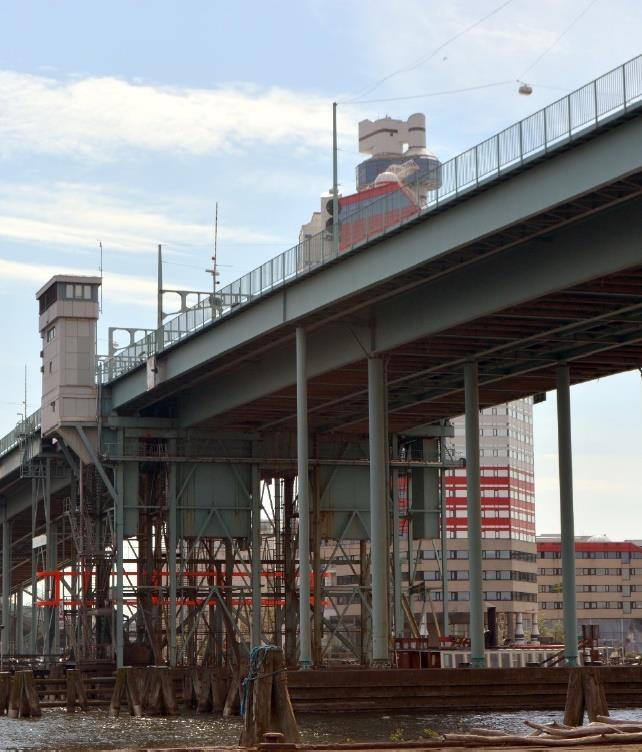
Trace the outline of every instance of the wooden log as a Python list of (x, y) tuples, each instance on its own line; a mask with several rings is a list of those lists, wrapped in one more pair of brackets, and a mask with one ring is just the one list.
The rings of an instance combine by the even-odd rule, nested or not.
[(608, 707), (606, 703), (606, 699), (597, 668), (585, 668), (582, 673), (582, 685), (584, 697), (584, 704), (589, 721), (596, 721), (598, 716), (608, 716)]
[(229, 687), (224, 705), (223, 713), (223, 717), (239, 716), (240, 706), (240, 691), (241, 681), (238, 674), (234, 674), (231, 678)]
[(141, 669), (129, 667), (126, 672), (126, 694), (129, 711), (131, 716), (140, 717), (143, 715), (143, 705), (142, 694), (145, 684), (143, 671)]
[(82, 711), (86, 711), (88, 708), (88, 698), (83, 676), (79, 670), (72, 670), (76, 678), (76, 683), (77, 699), (79, 703), (80, 707)]
[(160, 674), (161, 693), (163, 704), (163, 714), (175, 716), (179, 715), (179, 711), (175, 693), (174, 686), (170, 670), (165, 667), (159, 667), (156, 669)]
[(123, 692), (125, 691), (127, 682), (126, 668), (119, 668), (116, 672), (116, 678), (110, 704), (110, 709), (109, 713), (111, 717), (119, 717)]
[(273, 648), (264, 650), (255, 655), (254, 662), (245, 684), (245, 705), (244, 724), (239, 745), (248, 747), (260, 744), (267, 733), (281, 733), (285, 744), (293, 744), (301, 741), (288, 692), (287, 686), (285, 658), (282, 650)]
[(69, 670), (66, 675), (66, 713), (74, 713), (76, 708), (76, 694), (77, 696), (75, 677), (73, 671)]
[(288, 690), (287, 679), (287, 669), (283, 652), (279, 650), (274, 652), (273, 667), (274, 674), (273, 683), (273, 719), (279, 727), (279, 731), (283, 734), (284, 742), (300, 744), (301, 740), (299, 731)]
[(582, 725), (584, 713), (584, 694), (581, 670), (576, 668), (570, 671), (568, 683), (566, 701), (564, 715), (564, 724), (571, 726), (578, 726)]
[(23, 677), (21, 672), (17, 672), (14, 676), (11, 685), (8, 704), (8, 709), (7, 713), (8, 717), (14, 719), (19, 717), (23, 682)]
[(11, 687), (11, 676), (10, 672), (2, 672), (0, 675), (0, 715), (4, 714), (8, 711), (9, 698)]

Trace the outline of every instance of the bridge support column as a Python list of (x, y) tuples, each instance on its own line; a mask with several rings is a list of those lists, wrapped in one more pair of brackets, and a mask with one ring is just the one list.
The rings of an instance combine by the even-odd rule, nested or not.
[(114, 506), (115, 530), (116, 564), (116, 576), (115, 601), (116, 611), (114, 636), (116, 664), (117, 668), (122, 668), (124, 664), (124, 636), (123, 632), (124, 616), (124, 573), (123, 569), (124, 563), (124, 471), (122, 462), (114, 468), (115, 494), (113, 498)]
[(296, 332), (297, 417), (297, 464), (298, 486), (299, 536), (299, 663), (302, 668), (310, 668), (312, 664), (310, 610), (310, 516), (309, 493), (309, 439), (307, 397), (307, 367), (306, 334), (302, 327), (297, 327)]
[(24, 652), (24, 604), (23, 600), (24, 592), (21, 584), (16, 593), (16, 608), (15, 635), (15, 652), (17, 656)]
[(0, 632), (0, 650), (3, 658), (7, 657), (11, 648), (12, 630), (12, 625), (10, 609), (11, 579), (11, 569), (12, 565), (11, 558), (11, 523), (7, 517), (7, 511), (5, 507), (2, 525), (2, 619), (1, 623), (3, 628)]
[[(445, 471), (441, 469), (439, 475), (440, 522), (441, 552), (442, 618), (442, 632), (444, 637), (448, 637), (450, 633), (449, 612), (449, 569), (448, 546), (447, 511), (447, 497), (445, 485)], [(446, 438), (442, 435), (439, 440), (439, 459), (442, 464), (446, 462), (446, 448), (445, 444)]]
[[(58, 578), (49, 578), (50, 586), (49, 598), (54, 601), (54, 605), (47, 607), (48, 619), (49, 641), (49, 648), (48, 653), (52, 655), (58, 655), (60, 651), (60, 631), (59, 612), (58, 597), (63, 598), (62, 584)], [(49, 571), (58, 571), (58, 537), (59, 529), (58, 522), (51, 520), (49, 527), (49, 533), (47, 537), (47, 566)]]
[(464, 365), (465, 395), (465, 438), (467, 489), (467, 515), (469, 558), (471, 666), (475, 668), (485, 668), (485, 658), (483, 610), (482, 557), (481, 532), (481, 499), (479, 427), (478, 367), (476, 362), (469, 362)]
[(252, 499), (251, 528), (252, 532), (251, 545), (251, 559), (252, 563), (251, 572), (252, 604), (251, 633), (251, 644), (253, 648), (261, 645), (261, 505), (260, 471), (258, 465), (252, 465), (251, 495)]
[[(37, 576), (37, 551), (32, 544), (31, 557), (31, 618), (30, 641), (29, 651), (33, 656), (37, 651), (38, 620), (37, 601), (38, 597)], [(32, 541), (36, 534), (37, 508), (38, 497), (37, 492), (37, 482), (36, 478), (32, 478), (31, 508), (32, 522), (31, 531)]]
[(568, 365), (564, 364), (557, 367), (557, 400), (558, 446), (561, 532), (561, 549), (564, 635), (566, 663), (570, 666), (576, 666), (578, 661), (575, 575), (575, 543), (573, 497), (571, 424), (570, 399), (570, 375)]
[(368, 361), (369, 439), (370, 467), (370, 497), (372, 604), (372, 656), (374, 665), (380, 665), (389, 663), (388, 554), (388, 512), (387, 508), (386, 459), (385, 382), (383, 359), (370, 357)]
[[(167, 558), (169, 589), (169, 612), (168, 635), (168, 657), (170, 666), (176, 666), (177, 662), (177, 560), (176, 552), (177, 546), (177, 508), (176, 463), (171, 462), (169, 466), (168, 491), (168, 503)], [(175, 448), (171, 447), (172, 451), (175, 452)]]

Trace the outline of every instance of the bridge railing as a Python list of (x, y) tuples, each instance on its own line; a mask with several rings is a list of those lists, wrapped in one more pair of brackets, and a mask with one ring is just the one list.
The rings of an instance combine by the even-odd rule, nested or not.
[(151, 355), (159, 353), (216, 320), (269, 293), (293, 279), (309, 273), (373, 238), (392, 231), (422, 214), (427, 213), (477, 187), (499, 178), (529, 161), (538, 158), (599, 127), (607, 120), (622, 117), (627, 111), (642, 104), (642, 54), (440, 165), (423, 181), (427, 188), (425, 206), (402, 212), (393, 192), (341, 218), (338, 240), (324, 231), (287, 250), (214, 293), (210, 297), (164, 324), (158, 331), (123, 349), (110, 358), (102, 359), (99, 364), (98, 379), (105, 384), (137, 367)]
[(41, 410), (39, 409), (24, 420), (19, 421), (15, 428), (5, 436), (0, 439), (0, 456), (4, 455), (20, 444), (21, 437), (26, 436), (30, 436), (40, 429), (41, 423)]

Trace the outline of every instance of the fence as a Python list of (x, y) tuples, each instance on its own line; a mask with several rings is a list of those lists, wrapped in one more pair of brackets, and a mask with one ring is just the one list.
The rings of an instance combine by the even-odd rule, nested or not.
[(16, 426), (16, 428), (0, 439), (0, 456), (4, 455), (15, 447), (19, 445), (21, 437), (31, 435), (41, 428), (41, 411), (38, 409), (24, 420), (19, 422)]

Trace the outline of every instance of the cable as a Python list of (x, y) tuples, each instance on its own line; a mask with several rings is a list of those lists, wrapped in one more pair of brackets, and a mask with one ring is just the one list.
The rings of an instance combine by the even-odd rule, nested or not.
[(585, 7), (571, 22), (559, 35), (547, 49), (530, 65), (522, 72), (518, 78), (519, 81), (542, 60), (559, 42), (581, 19), (591, 8), (598, 0), (589, 0), (588, 4)]
[(396, 97), (385, 98), (379, 99), (350, 101), (350, 104), (364, 104), (383, 103), (441, 96), (462, 93), (496, 87), (514, 83), (514, 79), (510, 79), (491, 83), (468, 87), (420, 94)]
[(415, 62), (394, 71), (375, 82), (372, 86), (368, 87), (351, 99), (338, 103), (341, 104), (350, 103), (372, 92), (382, 84), (397, 75), (415, 70), (433, 57), (446, 47), (502, 10), (514, 0), (505, 0), (499, 6), (445, 41), (426, 55), (419, 58)]

